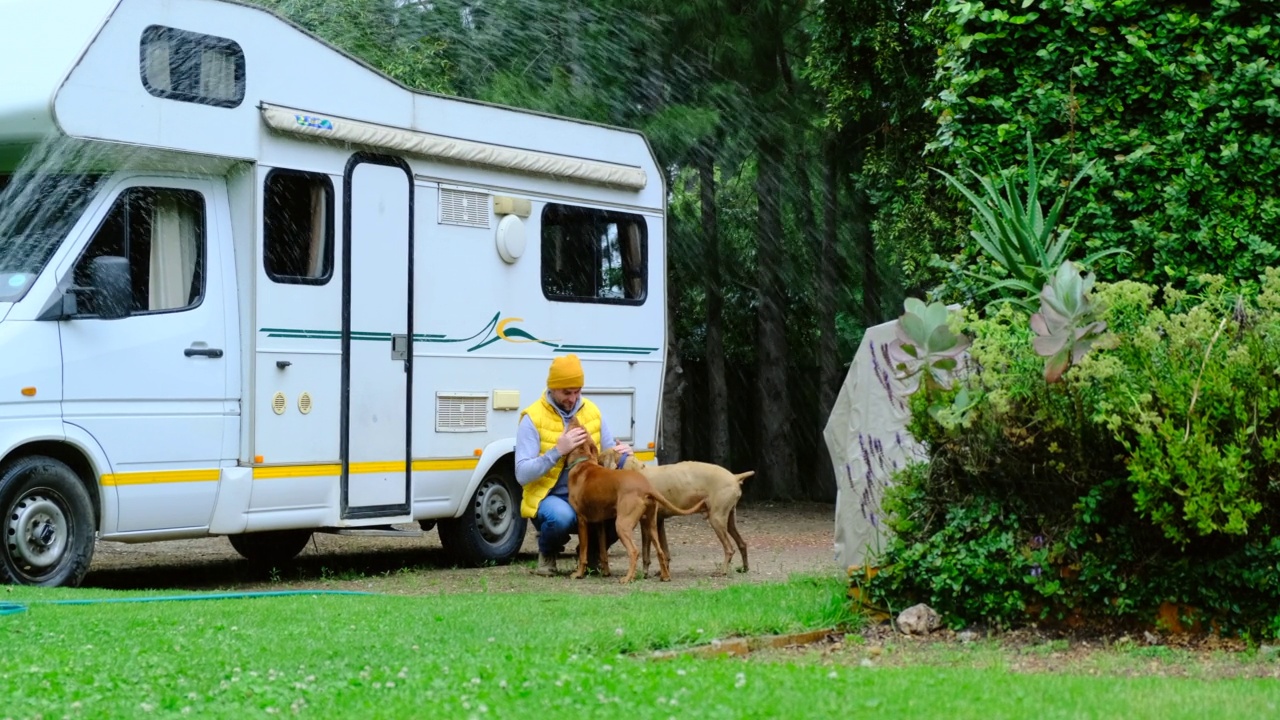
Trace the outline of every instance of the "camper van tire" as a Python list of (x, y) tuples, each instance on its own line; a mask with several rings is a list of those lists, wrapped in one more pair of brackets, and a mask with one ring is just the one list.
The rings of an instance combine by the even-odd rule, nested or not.
[(88, 571), (94, 550), (95, 530), (93, 503), (82, 479), (64, 462), (45, 456), (27, 456), (7, 464), (0, 471), (0, 510), (3, 514), (3, 545), (0, 549), (0, 582), (25, 585), (77, 587)]
[(441, 543), (447, 554), (460, 564), (473, 567), (491, 564), (506, 564), (514, 558), (524, 540), (527, 521), (520, 515), (521, 489), (514, 477), (514, 466), (510, 460), (505, 459), (493, 465), (480, 483), (460, 517), (439, 520), (438, 527)]
[(267, 566), (279, 565), (290, 561), (300, 553), (311, 539), (313, 531), (309, 529), (291, 529), (246, 533), (227, 536), (231, 544), (239, 554), (253, 564)]

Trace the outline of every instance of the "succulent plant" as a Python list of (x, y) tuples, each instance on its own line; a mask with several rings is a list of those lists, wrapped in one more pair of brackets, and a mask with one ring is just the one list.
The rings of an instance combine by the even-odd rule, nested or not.
[[(992, 168), (981, 155), (972, 154), (971, 159), (984, 168), (985, 174), (965, 169), (980, 185), (980, 191), (971, 190), (949, 173), (935, 168), (969, 203), (978, 227), (970, 232), (989, 260), (1005, 269), (1007, 277), (1003, 279), (967, 270), (965, 273), (988, 284), (987, 292), (997, 295), (997, 301), (1010, 301), (1032, 312), (1037, 285), (1051, 280), (1054, 271), (1072, 252), (1076, 245), (1071, 226), (1059, 230), (1060, 223), (1066, 222), (1065, 204), (1072, 190), (1089, 174), (1095, 161), (1090, 161), (1067, 183), (1055, 201), (1046, 209), (1041, 203), (1042, 190), (1041, 180), (1053, 151), (1037, 163), (1032, 135), (1027, 132), (1026, 169), (1020, 178), (1015, 168), (997, 170)], [(1091, 254), (1082, 261), (1086, 266), (1108, 255), (1129, 252), (1122, 248), (1110, 248)]]
[(1033, 314), (1030, 319), (1031, 328), (1037, 335), (1032, 342), (1037, 354), (1046, 358), (1045, 378), (1048, 383), (1057, 382), (1070, 365), (1079, 362), (1106, 330), (1106, 322), (1096, 319), (1098, 308), (1087, 296), (1095, 281), (1092, 272), (1082, 277), (1073, 262), (1063, 262), (1040, 293), (1040, 312)]
[(968, 348), (970, 341), (966, 336), (952, 332), (947, 323), (949, 313), (948, 308), (938, 301), (927, 305), (917, 298), (907, 298), (904, 303), (905, 312), (895, 323), (895, 338), (888, 348), (898, 379), (906, 381), (909, 394), (919, 388), (919, 378), (923, 374), (927, 388), (944, 389), (950, 387), (950, 374), (957, 367), (959, 355)]

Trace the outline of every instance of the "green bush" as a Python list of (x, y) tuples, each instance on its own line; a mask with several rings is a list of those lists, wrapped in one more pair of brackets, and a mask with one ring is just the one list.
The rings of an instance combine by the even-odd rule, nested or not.
[(1195, 295), (1165, 287), (1161, 304), (1155, 287), (1131, 281), (1097, 284), (1093, 298), (1109, 331), (1055, 383), (1046, 383), (1026, 312), (1009, 305), (984, 318), (968, 310), (954, 328), (974, 340), (951, 388), (912, 395), (910, 432), (929, 449), (929, 462), (898, 474), (885, 497), (886, 522), (895, 533), (864, 593), (876, 605), (898, 607), (917, 601), (930, 602), (953, 625), (981, 622), (1009, 625), (1034, 617), (1065, 617), (1069, 614), (1150, 622), (1162, 602), (1193, 606), (1222, 629), (1271, 637), (1280, 633), (1280, 538), (1272, 537), (1280, 518), (1280, 270), (1266, 270), (1253, 296), (1232, 292), (1222, 277), (1197, 277)]
[[(1030, 131), (1039, 149), (1062, 148), (1046, 183), (1065, 184), (1093, 158), (1100, 159), (1073, 193), (1071, 203), (1078, 211), (1076, 229), (1087, 251), (1122, 246), (1132, 254), (1107, 257), (1096, 268), (1100, 280), (1134, 279), (1149, 283), (1183, 285), (1202, 273), (1215, 273), (1243, 286), (1254, 282), (1257, 269), (1280, 262), (1280, 99), (1280, 31), (1273, 4), (1235, 0), (1172, 1), (1046, 0), (1000, 3), (971, 0), (940, 0), (938, 11), (951, 19), (939, 64), (939, 86), (929, 108), (939, 117), (939, 130), (931, 149), (945, 151), (948, 165), (978, 153), (997, 168), (1022, 164), (1025, 134)], [(970, 248), (958, 265), (970, 264), (978, 251)]]

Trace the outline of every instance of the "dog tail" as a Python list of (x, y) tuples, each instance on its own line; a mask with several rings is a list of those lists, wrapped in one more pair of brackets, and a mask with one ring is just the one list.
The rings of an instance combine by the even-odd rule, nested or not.
[(701, 499), (693, 506), (687, 509), (682, 509), (677, 507), (673, 504), (659, 492), (655, 490), (652, 493), (652, 497), (662, 506), (672, 513), (679, 515), (690, 515), (699, 512), (707, 512), (707, 504), (705, 499)]
[(740, 485), (745, 480), (751, 477), (755, 474), (755, 471), (746, 471), (746, 472), (735, 474), (734, 477)]

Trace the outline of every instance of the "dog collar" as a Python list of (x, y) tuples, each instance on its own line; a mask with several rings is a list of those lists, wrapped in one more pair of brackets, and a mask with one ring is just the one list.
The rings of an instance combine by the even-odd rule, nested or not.
[(589, 459), (589, 456), (582, 456), (571, 461), (566, 464), (566, 470), (570, 470), (577, 465)]
[(627, 458), (633, 454), (631, 452), (627, 452), (621, 454), (617, 465), (618, 469), (623, 469), (625, 465)]

